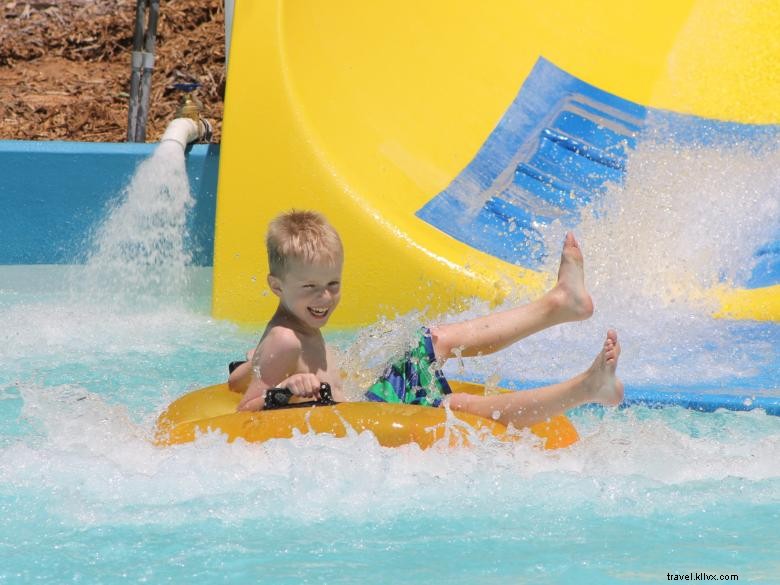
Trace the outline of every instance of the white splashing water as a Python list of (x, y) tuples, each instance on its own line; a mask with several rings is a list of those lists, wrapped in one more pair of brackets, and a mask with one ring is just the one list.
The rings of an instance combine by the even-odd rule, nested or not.
[[(557, 380), (585, 370), (599, 350), (607, 328), (617, 328), (623, 348), (619, 373), (626, 382), (674, 387), (742, 378), (777, 360), (777, 349), (767, 339), (746, 337), (732, 322), (711, 318), (718, 303), (708, 291), (715, 285), (740, 286), (751, 275), (756, 249), (775, 240), (780, 223), (780, 149), (776, 143), (684, 147), (657, 140), (648, 140), (631, 153), (624, 185), (610, 185), (605, 195), (585, 210), (575, 231), (585, 257), (586, 283), (594, 299), (597, 313), (586, 322), (565, 325), (541, 332), (497, 354), (460, 362), (452, 359), (445, 370), (451, 375), (476, 375), (484, 379), (508, 378), (525, 382)], [(393, 349), (401, 346), (421, 317), (416, 312), (379, 325), (364, 333), (350, 354), (355, 362), (374, 337)], [(557, 222), (543, 228), (546, 250), (560, 250), (566, 227)], [(486, 303), (475, 302), (467, 312), (442, 316), (438, 322), (453, 322), (481, 315), (491, 310)], [(551, 252), (544, 270), (552, 275), (557, 273), (558, 255)], [(519, 298), (507, 302), (501, 309), (529, 299)]]
[(749, 144), (720, 147), (676, 147), (667, 143), (649, 142), (642, 144), (629, 158), (625, 185), (611, 187), (600, 204), (584, 210), (577, 233), (586, 259), (586, 281), (596, 302), (597, 314), (590, 322), (569, 328), (577, 341), (586, 335), (594, 348), (606, 327), (615, 327), (623, 334), (624, 350), (623, 372), (636, 381), (688, 383), (749, 375), (763, 361), (776, 359), (776, 350), (761, 339), (745, 338), (731, 322), (710, 317), (719, 305), (708, 291), (716, 285), (743, 286), (754, 266), (754, 251), (775, 239), (780, 221), (780, 148), (759, 149)]
[(661, 309), (682, 302), (709, 312), (714, 307), (701, 296), (704, 291), (721, 282), (734, 286), (743, 285), (752, 272), (756, 250), (776, 237), (780, 219), (780, 147), (757, 150), (755, 145), (737, 144), (728, 148), (678, 147), (667, 143), (645, 142), (629, 158), (625, 185), (611, 187), (600, 203), (584, 210), (578, 233), (588, 251), (588, 279), (595, 292), (615, 305), (623, 298)]
[[(137, 304), (139, 299), (159, 301), (160, 297), (172, 301), (182, 296), (188, 285), (188, 267), (191, 261), (191, 255), (186, 246), (188, 213), (194, 204), (190, 191), (183, 150), (177, 143), (163, 142), (150, 157), (139, 165), (131, 181), (119, 198), (113, 203), (103, 220), (91, 236), (85, 274), (80, 275), (93, 296), (102, 292), (116, 301), (117, 297)], [(83, 293), (85, 286), (79, 286), (79, 292)]]
[[(580, 418), (578, 424), (585, 439), (568, 450), (545, 452), (530, 440), (509, 444), (475, 441), (471, 449), (434, 448), (423, 451), (414, 444), (395, 449), (382, 448), (370, 432), (341, 439), (310, 435), (260, 444), (226, 443), (224, 436), (209, 433), (194, 443), (163, 449), (151, 445), (152, 418), (135, 424), (124, 406), (109, 405), (103, 398), (74, 386), (51, 389), (29, 386), (20, 389), (24, 401), (23, 416), (43, 432), (40, 441), (18, 443), (0, 450), (0, 471), (7, 482), (55, 494), (58, 515), (78, 524), (101, 525), (117, 523), (188, 523), (195, 516), (230, 520), (281, 516), (303, 522), (339, 518), (355, 520), (392, 518), (418, 513), (458, 517), (472, 508), (484, 511), (516, 507), (518, 502), (541, 502), (566, 512), (596, 502), (607, 515), (619, 510), (638, 516), (661, 513), (670, 507), (669, 494), (680, 499), (672, 505), (683, 508), (705, 499), (730, 498), (731, 494), (701, 488), (685, 494), (673, 486), (732, 477), (756, 482), (778, 478), (776, 459), (780, 451), (777, 418), (757, 413), (704, 415), (677, 410), (666, 415), (640, 409), (591, 420)], [(762, 493), (757, 485), (754, 496), (771, 500), (774, 496)], [(258, 505), (236, 505), (236, 498)], [(269, 507), (258, 504), (270, 499), (276, 505)], [(273, 498), (278, 492), (286, 495), (279, 502)], [(410, 489), (420, 496), (409, 497)], [(349, 505), (332, 505), (349, 500)]]

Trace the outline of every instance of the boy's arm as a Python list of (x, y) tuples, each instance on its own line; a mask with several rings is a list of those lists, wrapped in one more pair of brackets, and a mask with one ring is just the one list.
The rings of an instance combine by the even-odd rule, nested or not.
[(247, 360), (239, 365), (229, 374), (228, 383), (229, 389), (235, 392), (245, 392), (252, 380), (252, 369), (253, 357), (255, 350), (247, 351)]
[(245, 365), (249, 367), (245, 378), (249, 383), (245, 394), (238, 406), (238, 410), (259, 410), (263, 408), (266, 393), (269, 388), (275, 387), (292, 375), (297, 372), (302, 350), (300, 340), (292, 331), (280, 328), (271, 331), (258, 347), (252, 360)]
[(257, 378), (252, 378), (247, 390), (237, 408), (238, 411), (254, 411), (261, 410), (264, 405), (267, 390), (274, 386), (266, 384), (263, 384), (261, 380)]

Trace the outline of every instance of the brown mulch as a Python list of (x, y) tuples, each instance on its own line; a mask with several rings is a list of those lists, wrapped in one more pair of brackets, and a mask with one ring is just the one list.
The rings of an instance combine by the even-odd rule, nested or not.
[[(126, 140), (133, 36), (137, 0), (42, 0), (34, 1), (0, 0), (0, 139), (122, 142)], [(146, 138), (148, 142), (157, 141), (178, 107), (181, 92), (172, 87), (177, 83), (198, 82), (197, 98), (204, 104), (204, 114), (214, 125), (213, 143), (220, 141), (225, 83), (224, 17), (222, 0), (161, 0)]]

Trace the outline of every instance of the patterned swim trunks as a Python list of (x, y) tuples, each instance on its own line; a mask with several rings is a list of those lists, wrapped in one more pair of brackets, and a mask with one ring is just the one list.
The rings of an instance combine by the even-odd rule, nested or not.
[(389, 364), (377, 381), (367, 391), (365, 396), (368, 401), (421, 405), (436, 407), (440, 405), (445, 395), (451, 393), (450, 387), (441, 370), (436, 369), (436, 361), (429, 329), (423, 328), (418, 332), (418, 344), (398, 359)]

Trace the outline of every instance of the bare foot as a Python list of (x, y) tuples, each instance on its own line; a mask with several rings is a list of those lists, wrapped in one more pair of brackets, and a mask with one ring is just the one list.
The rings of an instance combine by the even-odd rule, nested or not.
[(603, 348), (586, 373), (584, 383), (591, 394), (592, 401), (605, 405), (617, 405), (622, 402), (624, 393), (623, 383), (616, 376), (616, 370), (620, 353), (620, 345), (617, 339), (617, 332), (609, 329)]
[(578, 244), (572, 232), (567, 232), (564, 243), (558, 275), (557, 285), (547, 293), (549, 299), (553, 302), (557, 320), (561, 322), (585, 320), (592, 315), (594, 309), (592, 299), (585, 286), (584, 279), (584, 263), (582, 254)]

